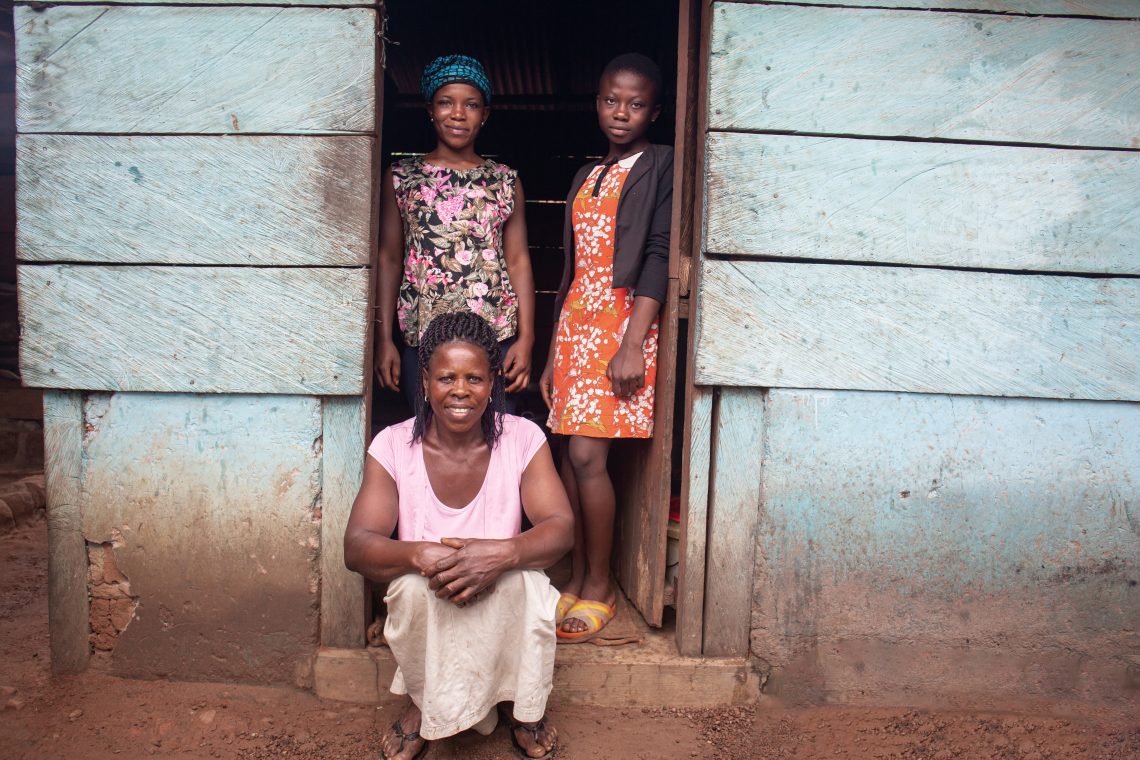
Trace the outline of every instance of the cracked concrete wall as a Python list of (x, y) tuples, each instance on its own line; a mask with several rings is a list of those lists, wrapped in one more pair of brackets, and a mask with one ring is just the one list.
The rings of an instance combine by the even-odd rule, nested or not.
[(129, 581), (118, 568), (114, 552), (115, 542), (87, 543), (89, 567), (88, 581), (91, 598), (89, 610), (91, 648), (97, 653), (113, 652), (119, 636), (133, 619), (138, 602), (137, 597), (131, 593)]
[(294, 682), (317, 645), (319, 593), (318, 559), (321, 498), (322, 421), (319, 397), (114, 393), (90, 393), (84, 399), (81, 493), (82, 527), (89, 548), (92, 634), (94, 648), (110, 652), (113, 673), (142, 677)]

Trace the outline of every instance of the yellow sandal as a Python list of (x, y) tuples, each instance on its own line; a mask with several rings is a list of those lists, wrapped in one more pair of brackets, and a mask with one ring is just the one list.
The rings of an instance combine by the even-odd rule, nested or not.
[(562, 622), (568, 613), (579, 600), (579, 596), (569, 593), (562, 593), (559, 598), (556, 609), (555, 623), (558, 628)]
[(579, 600), (570, 610), (564, 619), (577, 619), (583, 621), (587, 627), (585, 631), (565, 632), (559, 627), (556, 633), (558, 638), (566, 643), (587, 641), (597, 635), (616, 615), (616, 605), (607, 605), (601, 602), (586, 600)]

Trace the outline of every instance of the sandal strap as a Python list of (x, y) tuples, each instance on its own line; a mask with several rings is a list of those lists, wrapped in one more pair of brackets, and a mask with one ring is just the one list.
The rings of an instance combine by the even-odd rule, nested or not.
[(410, 742), (420, 740), (420, 734), (418, 730), (408, 733), (404, 733), (399, 718), (392, 724), (392, 729), (395, 734), (401, 738), (401, 745), (400, 749), (402, 752), (404, 742)]
[(538, 722), (532, 725), (522, 722), (514, 720), (513, 717), (507, 719), (511, 730), (521, 729), (530, 732), (534, 741), (538, 744), (538, 735), (545, 727), (545, 718), (540, 719)]
[(586, 624), (589, 630), (599, 631), (616, 616), (616, 606), (592, 601), (583, 600), (574, 605), (563, 620), (576, 619)]

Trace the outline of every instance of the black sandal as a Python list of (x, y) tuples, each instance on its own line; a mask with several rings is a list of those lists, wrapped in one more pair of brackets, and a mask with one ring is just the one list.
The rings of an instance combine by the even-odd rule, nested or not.
[[(401, 725), (401, 719), (397, 719), (391, 726), (391, 731), (400, 738), (400, 745), (397, 750), (397, 754), (403, 751), (404, 747), (407, 742), (414, 742), (421, 738), (418, 730), (405, 734)], [(420, 750), (413, 756), (412, 760), (417, 760), (422, 757), (428, 748), (429, 743), (425, 740)], [(380, 756), (382, 760), (390, 760), (381, 748)]]
[(545, 717), (533, 725), (516, 721), (510, 716), (506, 717), (509, 728), (509, 734), (516, 753), (527, 760), (547, 760), (555, 755), (558, 749), (557, 737), (554, 745), (543, 755), (536, 758), (529, 755), (516, 738), (514, 730), (519, 729), (530, 732), (535, 744), (541, 746), (538, 735), (545, 727)]

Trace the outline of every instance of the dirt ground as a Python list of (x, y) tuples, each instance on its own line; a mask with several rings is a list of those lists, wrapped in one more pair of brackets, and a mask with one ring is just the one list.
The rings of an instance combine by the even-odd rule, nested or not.
[[(42, 520), (0, 538), (0, 754), (7, 758), (141, 758), (158, 755), (191, 758), (378, 758), (377, 737), (398, 715), (396, 706), (375, 707), (324, 701), (300, 690), (220, 684), (129, 681), (108, 676), (97, 665), (78, 677), (52, 678), (48, 669), (46, 525)], [(783, 707), (770, 699), (757, 706), (701, 710), (559, 708), (549, 714), (563, 736), (559, 758), (736, 758), (761, 760), (821, 758), (870, 758), (1034, 760), (1123, 760), (1140, 757), (1140, 721), (1135, 711), (1056, 706), (1048, 711), (936, 712), (903, 708)], [(503, 726), (487, 738), (468, 733), (433, 745), (426, 757), (486, 759), (515, 757)]]

